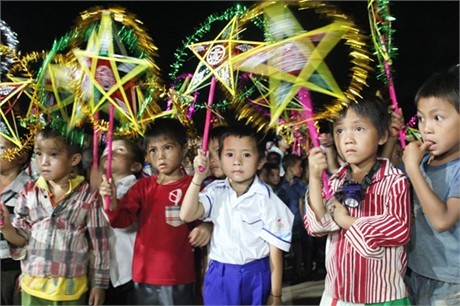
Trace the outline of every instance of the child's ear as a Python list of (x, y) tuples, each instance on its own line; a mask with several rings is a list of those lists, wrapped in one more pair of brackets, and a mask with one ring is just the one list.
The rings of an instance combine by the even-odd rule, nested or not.
[(142, 164), (138, 162), (134, 162), (131, 167), (130, 170), (133, 173), (137, 173), (141, 171), (143, 167), (143, 165)]
[(189, 144), (187, 143), (183, 145), (182, 150), (182, 158), (185, 158), (187, 155), (189, 148)]
[(390, 132), (386, 131), (384, 136), (382, 136), (379, 140), (378, 144), (381, 145), (385, 144), (387, 142), (389, 133)]
[(71, 162), (72, 166), (77, 166), (81, 161), (82, 157), (80, 153), (75, 153), (77, 154), (73, 154), (71, 158)]
[(259, 159), (257, 167), (257, 170), (261, 170), (266, 161), (266, 159), (267, 158), (263, 157)]

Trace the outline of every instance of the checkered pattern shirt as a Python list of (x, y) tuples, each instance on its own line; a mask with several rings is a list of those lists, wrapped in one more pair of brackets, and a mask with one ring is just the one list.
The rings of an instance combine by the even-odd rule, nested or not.
[(15, 210), (15, 217), (12, 224), (27, 241), (25, 248), (11, 248), (11, 254), (13, 259), (22, 259), (22, 272), (32, 276), (54, 276), (70, 278), (87, 275), (92, 288), (107, 288), (109, 281), (109, 248), (107, 236), (107, 228), (108, 224), (102, 213), (101, 201), (97, 192), (90, 192), (90, 188), (88, 183), (80, 181), (76, 183), (71, 182), (71, 190), (60, 203), (53, 208), (45, 180), (41, 177), (35, 182), (29, 182), (19, 194)]

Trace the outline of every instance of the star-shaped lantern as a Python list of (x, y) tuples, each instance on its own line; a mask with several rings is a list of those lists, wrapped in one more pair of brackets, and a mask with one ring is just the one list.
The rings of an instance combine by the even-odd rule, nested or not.
[(116, 109), (115, 118), (123, 124), (127, 122), (130, 128), (142, 135), (142, 129), (139, 123), (139, 114), (145, 99), (139, 88), (138, 79), (154, 67), (153, 62), (147, 58), (140, 58), (132, 57), (121, 53), (115, 53), (114, 41), (120, 41), (113, 32), (112, 23), (111, 12), (107, 10), (103, 12), (101, 16), (100, 27), (94, 30), (89, 38), (86, 50), (74, 49), (74, 53), (80, 63), (83, 72), (81, 81), (82, 99), (89, 105), (92, 116), (100, 110), (107, 112), (109, 105), (113, 105)]
[(232, 66), (232, 58), (263, 44), (262, 42), (239, 40), (238, 17), (236, 14), (213, 41), (202, 42), (188, 45), (190, 49), (200, 61), (190, 82), (184, 94), (190, 94), (195, 91), (204, 86), (206, 82), (213, 76), (219, 81), (232, 96), (235, 95), (235, 90), (234, 69)]

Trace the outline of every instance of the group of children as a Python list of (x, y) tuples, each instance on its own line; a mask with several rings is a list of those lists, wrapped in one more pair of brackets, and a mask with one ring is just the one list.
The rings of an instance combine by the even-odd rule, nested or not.
[[(377, 154), (390, 136), (388, 107), (380, 98), (366, 97), (344, 109), (333, 123), (332, 136), (336, 153), (342, 160), (341, 166), (320, 148), (313, 148), (308, 155), (308, 187), (298, 184), (302, 170), (300, 157), (284, 156), (286, 195), (274, 190), (279, 183), (265, 184), (258, 175), (266, 159), (266, 147), (260, 135), (250, 128), (231, 126), (211, 132), (208, 153), (200, 149), (193, 162), (193, 174), (187, 174), (182, 164), (188, 149), (186, 131), (177, 119), (155, 119), (144, 132), (144, 151), (127, 139), (113, 140), (111, 178), (94, 172), (90, 182), (77, 170), (82, 158), (81, 149), (57, 131), (46, 127), (38, 133), (33, 150), (39, 177), (34, 178), (28, 168), (30, 156), (26, 151), (14, 160), (0, 159), (2, 256), (2, 304), (17, 304), (18, 276), (23, 305), (76, 305), (129, 304), (150, 305), (195, 304), (201, 299), (205, 305), (280, 305), (282, 300), (283, 254), (296, 244), (295, 232), (307, 232), (312, 236), (327, 236), (325, 288), (320, 305), (382, 304), (391, 305), (460, 305), (459, 227), (460, 209), (460, 120), (457, 69), (435, 75), (424, 83), (416, 95), (417, 115), (423, 142), (413, 141), (405, 147), (402, 158), (405, 173)], [(203, 280), (196, 265), (195, 247), (207, 246)], [(150, 177), (141, 177), (144, 156), (156, 172)], [(105, 149), (99, 161), (101, 173), (105, 173), (108, 153)], [(10, 148), (14, 145), (0, 136), (0, 151)], [(328, 186), (323, 186), (323, 171), (331, 171)], [(326, 199), (325, 187), (330, 189), (332, 196)], [(21, 261), (21, 268), (12, 259)]]

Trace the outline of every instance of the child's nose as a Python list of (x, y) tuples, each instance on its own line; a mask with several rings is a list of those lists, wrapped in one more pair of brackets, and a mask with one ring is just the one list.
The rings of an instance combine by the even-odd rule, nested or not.
[(241, 164), (241, 159), (239, 157), (235, 157), (233, 161), (233, 165), (241, 165), (242, 163)]
[(44, 165), (48, 164), (49, 162), (49, 157), (46, 155), (42, 155), (41, 160), (41, 164)]
[(425, 123), (424, 127), (423, 128), (424, 133), (427, 134), (431, 134), (433, 131), (431, 127), (432, 124), (430, 120), (427, 120)]

